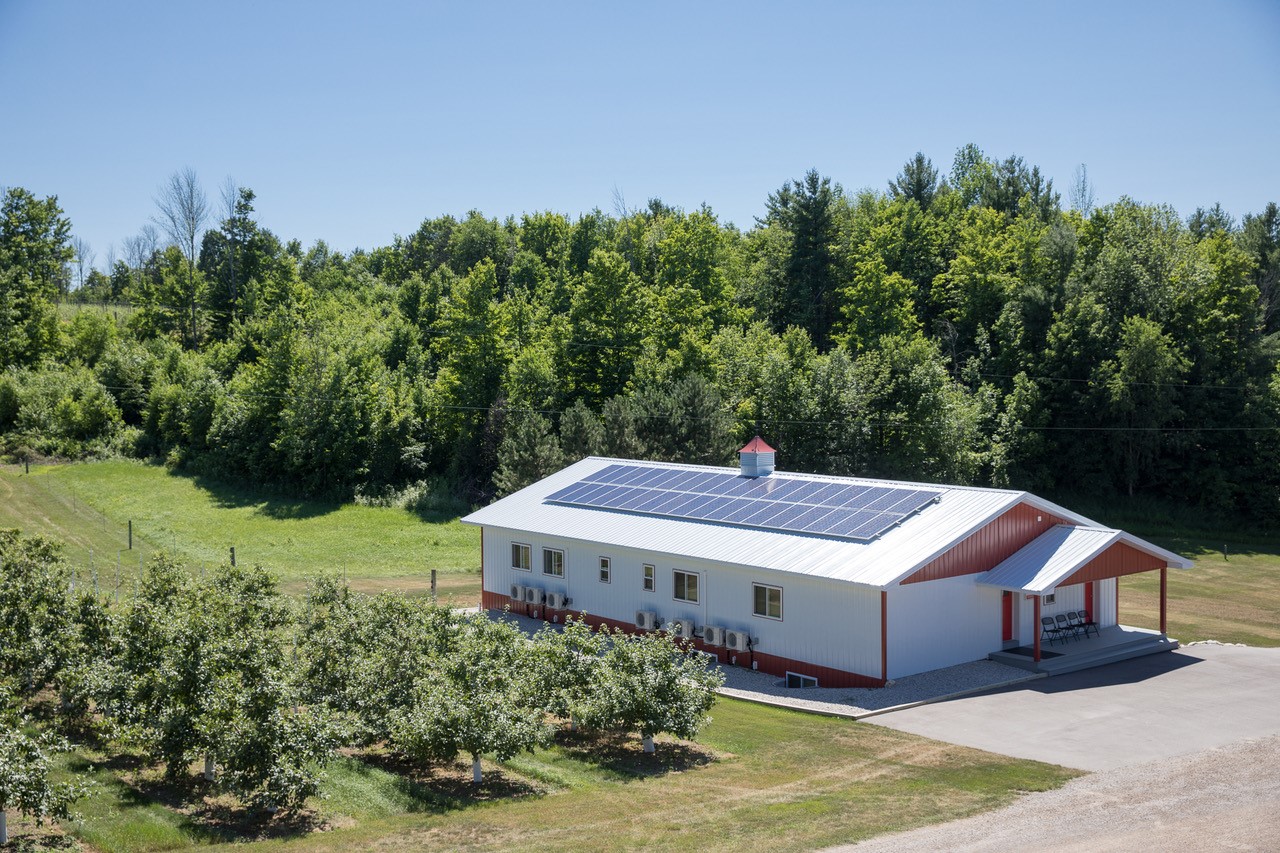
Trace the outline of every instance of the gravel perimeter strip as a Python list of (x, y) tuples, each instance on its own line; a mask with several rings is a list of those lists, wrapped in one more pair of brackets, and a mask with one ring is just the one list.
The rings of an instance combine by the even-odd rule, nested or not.
[(996, 851), (1069, 849), (1087, 851), (1276, 851), (1280, 845), (1280, 736), (1239, 741), (1224, 747), (1080, 777), (1057, 790), (1027, 795), (1008, 807), (956, 821), (869, 840), (857, 845), (835, 849), (857, 853), (905, 853), (909, 851)]
[(996, 688), (1045, 676), (991, 661), (978, 661), (893, 680), (885, 688), (786, 688), (780, 678), (740, 667), (721, 666), (727, 680), (720, 692), (727, 696), (784, 705), (796, 709), (856, 718), (880, 713), (887, 709)]

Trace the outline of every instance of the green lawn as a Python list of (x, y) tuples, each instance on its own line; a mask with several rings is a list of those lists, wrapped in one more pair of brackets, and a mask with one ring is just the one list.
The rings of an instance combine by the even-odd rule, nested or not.
[[(1269, 647), (1280, 646), (1280, 544), (1234, 542), (1227, 537), (1211, 541), (1204, 538), (1152, 535), (1151, 540), (1193, 560), (1193, 568), (1185, 571), (1168, 570), (1167, 611), (1169, 634), (1183, 642), (1208, 639)], [(1154, 629), (1159, 628), (1159, 574), (1154, 572), (1120, 579), (1120, 620), (1125, 624)]]
[(635, 736), (589, 744), (583, 735), (564, 733), (554, 747), (498, 765), (486, 762), (486, 783), (477, 791), (469, 785), (469, 764), (416, 773), (380, 756), (343, 758), (332, 767), (316, 812), (302, 819), (247, 822), (229, 818), (218, 802), (201, 800), (197, 782), (183, 793), (164, 786), (155, 770), (143, 771), (123, 759), (93, 772), (100, 786), (79, 808), (84, 819), (65, 828), (101, 851), (171, 850), (230, 839), (254, 839), (253, 848), (343, 851), (371, 846), (400, 850), (729, 850), (756, 847), (766, 838), (770, 851), (805, 850), (967, 815), (1004, 805), (1024, 792), (1053, 789), (1078, 773), (1072, 770), (950, 745), (882, 728), (722, 699), (713, 710), (714, 720), (695, 744), (659, 740), (657, 755), (643, 756)]
[[(476, 603), (479, 598), (479, 531), (454, 519), (419, 515), (406, 510), (275, 497), (199, 478), (168, 473), (163, 467), (128, 460), (33, 467), (28, 475), (21, 466), (0, 467), (0, 525), (65, 539), (69, 561), (86, 576), (95, 566), (101, 586), (112, 587), (119, 562), (126, 590), (142, 559), (159, 549), (174, 551), (195, 570), (227, 560), (233, 545), (239, 562), (260, 563), (279, 576), (287, 590), (300, 590), (306, 576), (321, 571), (345, 572), (354, 587), (368, 592), (391, 587), (418, 594), (429, 589), (430, 569), (438, 570), (440, 594), (455, 596), (459, 602)], [(127, 521), (133, 520), (134, 551), (127, 551)]]

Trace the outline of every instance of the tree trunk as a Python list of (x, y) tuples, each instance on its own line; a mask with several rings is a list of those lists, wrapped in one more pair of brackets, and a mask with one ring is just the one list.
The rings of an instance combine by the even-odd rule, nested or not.
[(0, 846), (7, 845), (8, 841), (7, 820), (7, 815), (5, 811), (0, 810)]
[(480, 757), (478, 754), (473, 756), (473, 785), (480, 785), (482, 781), (482, 770)]
[(205, 755), (203, 776), (206, 781), (214, 781), (216, 773), (215, 768), (215, 761), (213, 755)]
[(643, 753), (655, 753), (655, 746), (653, 736), (649, 735), (644, 735), (642, 739), (643, 749)]
[(573, 714), (571, 713), (569, 717), (569, 730), (572, 732), (576, 732), (578, 728), (577, 722), (575, 719)]

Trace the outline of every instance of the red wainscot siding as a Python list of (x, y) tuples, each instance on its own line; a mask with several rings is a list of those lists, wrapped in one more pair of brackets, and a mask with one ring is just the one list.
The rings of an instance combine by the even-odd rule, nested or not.
[(1054, 526), (1072, 523), (1020, 502), (902, 581), (902, 584), (942, 579), (978, 573), (990, 570)]
[[(788, 671), (817, 678), (820, 687), (882, 687), (885, 683), (883, 679), (845, 671), (755, 651), (754, 660), (758, 671), (784, 678)], [(511, 603), (511, 612), (521, 615), (536, 616), (548, 621), (563, 622), (567, 616), (583, 617), (590, 626), (616, 628), (630, 634), (644, 633), (631, 623), (587, 614), (583, 615), (570, 609), (558, 610), (543, 606)], [(738, 667), (750, 668), (753, 656), (751, 652), (734, 652), (722, 647), (708, 646), (696, 638), (691, 641), (694, 648), (714, 656), (722, 665), (731, 666), (736, 655)], [(491, 610), (502, 610), (511, 602), (508, 596), (484, 590), (482, 594), (482, 607)]]

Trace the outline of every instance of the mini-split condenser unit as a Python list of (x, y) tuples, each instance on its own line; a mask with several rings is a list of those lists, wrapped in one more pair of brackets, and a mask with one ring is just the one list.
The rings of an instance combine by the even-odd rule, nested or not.
[(675, 637), (683, 639), (694, 639), (695, 623), (691, 620), (676, 620), (672, 623), (671, 632)]
[(726, 647), (734, 651), (746, 651), (748, 646), (749, 638), (748, 633), (744, 631), (726, 630), (724, 642)]
[(513, 583), (510, 587), (510, 597), (512, 601), (521, 602), (524, 600), (524, 593), (525, 587), (522, 585)]
[(635, 624), (638, 629), (651, 631), (655, 629), (657, 624), (657, 615), (654, 611), (638, 610), (635, 616)]
[(703, 633), (703, 640), (704, 644), (712, 646), (721, 646), (725, 645), (725, 638), (726, 628), (719, 626), (709, 626), (704, 626)]
[(540, 605), (544, 603), (545, 599), (545, 591), (541, 589), (530, 587), (524, 588), (525, 598), (525, 603), (529, 604)]
[(547, 606), (553, 609), (564, 609), (568, 603), (568, 599), (564, 593), (560, 592), (549, 592), (547, 595)]

